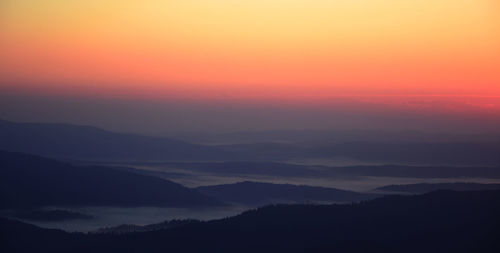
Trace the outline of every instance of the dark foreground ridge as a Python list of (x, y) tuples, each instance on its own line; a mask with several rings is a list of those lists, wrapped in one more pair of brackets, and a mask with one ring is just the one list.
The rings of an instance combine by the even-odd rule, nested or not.
[(500, 252), (500, 191), (475, 191), (469, 192), (437, 191), (428, 194), (411, 196), (388, 196), (357, 204), (337, 205), (280, 205), (264, 207), (230, 218), (215, 221), (195, 223), (158, 231), (121, 234), (87, 235), (79, 233), (71, 234), (56, 230), (43, 229), (16, 221), (0, 219), (0, 252), (7, 252)]
[(141, 175), (110, 167), (98, 166), (75, 166), (62, 162), (37, 156), (19, 153), (0, 151), (0, 209), (13, 208), (31, 208), (45, 206), (151, 206), (174, 207), (195, 207), (219, 205), (219, 202), (174, 182), (150, 176)]

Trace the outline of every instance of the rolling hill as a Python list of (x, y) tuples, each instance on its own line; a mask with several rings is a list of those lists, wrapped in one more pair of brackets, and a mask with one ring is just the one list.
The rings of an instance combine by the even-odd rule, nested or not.
[(15, 208), (48, 206), (52, 205), (75, 206), (153, 206), (176, 207), (186, 207), (220, 205), (219, 202), (181, 185), (162, 179), (150, 176), (141, 175), (115, 168), (102, 166), (74, 166), (70, 164), (42, 157), (20, 153), (0, 151), (0, 208)]
[(245, 181), (233, 184), (218, 185), (197, 187), (196, 190), (205, 195), (230, 203), (235, 203), (249, 205), (260, 205), (284, 203), (301, 203), (342, 202), (354, 202), (376, 198), (378, 196), (374, 194), (366, 194), (330, 188), (301, 185), (281, 184), (277, 184)]
[(491, 190), (500, 190), (500, 184), (491, 184), (469, 183), (465, 183), (458, 182), (454, 183), (423, 183), (417, 184), (395, 185), (390, 185), (377, 188), (375, 190), (384, 192), (403, 193), (412, 193), (416, 194), (425, 193), (438, 190), (468, 191)]
[(118, 160), (122, 161), (147, 160), (209, 160), (235, 156), (232, 152), (219, 150), (213, 147), (192, 144), (167, 138), (145, 136), (133, 134), (115, 133), (94, 127), (65, 124), (31, 123), (18, 123), (0, 120), (0, 149), (10, 151), (22, 152), (55, 158), (81, 160)]
[(367, 252), (456, 252), (460, 253), (471, 252), (494, 253), (500, 249), (498, 238), (500, 234), (500, 191), (475, 191), (471, 192), (437, 191), (428, 194), (413, 196), (388, 196), (357, 204), (331, 205), (285, 205), (269, 206), (249, 211), (237, 216), (214, 221), (193, 223), (162, 230), (119, 234), (95, 234), (67, 233), (57, 230), (43, 229), (15, 221), (0, 218), (0, 251), (5, 252), (205, 252), (336, 252), (344, 253)]

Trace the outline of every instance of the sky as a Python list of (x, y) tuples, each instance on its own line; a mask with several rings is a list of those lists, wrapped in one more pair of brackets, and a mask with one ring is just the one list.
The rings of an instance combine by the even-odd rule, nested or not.
[(409, 128), (445, 131), (459, 128), (463, 131), (489, 131), (500, 128), (500, 42), (500, 1), (494, 0), (206, 0), (1, 0), (0, 8), (0, 118), (24, 121), (54, 121), (97, 125), (115, 130), (144, 132), (222, 130), (226, 131), (286, 128)]

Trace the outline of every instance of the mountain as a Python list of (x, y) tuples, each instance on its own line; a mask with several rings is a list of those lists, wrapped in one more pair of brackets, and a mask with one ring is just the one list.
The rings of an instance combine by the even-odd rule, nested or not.
[(403, 130), (371, 130), (367, 129), (359, 130), (352, 129), (336, 130), (310, 130), (304, 129), (300, 130), (282, 129), (282, 130), (234, 132), (215, 133), (187, 132), (176, 135), (176, 137), (186, 141), (195, 143), (220, 144), (235, 144), (268, 143), (321, 143), (325, 144), (330, 143), (355, 142), (392, 142), (396, 143), (427, 142), (441, 143), (452, 142), (471, 142), (500, 141), (500, 133), (484, 133), (464, 134), (444, 132), (427, 132)]
[[(83, 234), (73, 234), (67, 233), (61, 230), (40, 228), (36, 226), (13, 220), (2, 218), (0, 218), (0, 252), (6, 252), (10, 253), (17, 252), (63, 252), (63, 249), (70, 249), (78, 245), (83, 238), (84, 240)], [(79, 252), (84, 252), (81, 248)]]
[(205, 195), (230, 203), (234, 203), (250, 205), (261, 205), (283, 203), (299, 203), (342, 202), (353, 202), (372, 199), (378, 195), (372, 194), (366, 194), (330, 188), (301, 185), (281, 184), (266, 183), (246, 181), (233, 184), (229, 184), (197, 187), (196, 190)]
[(188, 224), (192, 224), (199, 223), (199, 220), (189, 219), (184, 220), (174, 220), (166, 221), (159, 223), (146, 225), (140, 226), (142, 225), (123, 224), (118, 226), (101, 228), (95, 231), (89, 233), (102, 234), (123, 234), (137, 232), (148, 232), (168, 229), (176, 227), (184, 226)]
[(58, 222), (56, 221), (84, 220), (91, 219), (95, 217), (81, 213), (73, 211), (65, 210), (49, 210), (27, 209), (22, 209), (14, 211), (13, 217), (19, 219), (33, 221)]
[(390, 185), (377, 188), (374, 190), (385, 192), (391, 192), (398, 193), (396, 192), (407, 193), (425, 193), (438, 190), (443, 190), (466, 191), (491, 190), (500, 190), (500, 184), (491, 184), (469, 183), (465, 183), (458, 182), (454, 183), (421, 183), (417, 184), (397, 185)]
[(487, 141), (482, 138), (455, 138), (459, 141), (447, 140), (419, 142), (414, 138), (406, 139), (388, 137), (388, 141), (384, 139), (367, 137), (360, 141), (360, 137), (339, 137), (325, 141), (314, 140), (290, 142), (272, 142), (272, 135), (268, 140), (260, 138), (260, 142), (224, 145), (198, 145), (163, 137), (155, 137), (121, 133), (115, 133), (94, 127), (65, 124), (33, 123), (19, 123), (0, 120), (0, 149), (28, 153), (57, 158), (81, 160), (118, 161), (214, 161), (243, 160), (282, 161), (292, 159), (318, 159), (345, 158), (368, 162), (431, 164), (490, 165), (500, 165), (500, 159), (497, 154), (500, 147), (498, 139)]
[(340, 159), (358, 161), (369, 163), (416, 164), (435, 164), (462, 165), (500, 166), (500, 156), (498, 156), (500, 148), (500, 141), (497, 139), (489, 141), (482, 140), (474, 141), (451, 141), (447, 142), (437, 141), (428, 141), (424, 142), (414, 141), (385, 141), (381, 140), (361, 141), (321, 142), (293, 143), (274, 143), (270, 142), (235, 144), (219, 145), (219, 148), (229, 151), (237, 151), (249, 154), (261, 160), (279, 160), (302, 159), (306, 160), (311, 159)]
[(86, 235), (39, 228), (11, 220), (0, 219), (0, 251), (5, 252), (186, 252), (336, 252), (344, 253), (351, 252), (473, 252), (491, 253), (500, 251), (500, 191), (475, 191), (471, 192), (438, 191), (427, 194), (411, 196), (388, 196), (357, 204), (331, 205), (281, 205), (269, 206), (249, 211), (234, 217), (213, 221), (188, 224), (158, 231), (118, 234), (98, 234)]
[[(273, 176), (296, 177), (307, 177), (322, 176), (326, 174), (315, 170), (310, 169), (311, 166), (298, 165), (285, 163), (252, 161), (225, 161), (223, 162), (170, 162), (160, 163), (161, 165), (165, 165), (176, 168), (180, 168), (191, 171), (221, 175), (268, 175)], [(148, 164), (155, 165), (155, 163), (139, 163), (142, 164)]]
[(433, 165), (425, 166), (415, 166), (393, 165), (382, 165), (372, 166), (368, 165), (366, 166), (329, 167), (328, 170), (331, 175), (344, 175), (359, 176), (388, 177), (415, 178), (446, 178), (469, 177), (496, 178), (500, 178), (500, 166), (431, 166)]
[(320, 157), (348, 157), (352, 159), (363, 161), (374, 161), (409, 164), (436, 164), (467, 165), (487, 165), (500, 166), (500, 156), (498, 156), (500, 149), (500, 141), (496, 139), (489, 141), (472, 141), (466, 142), (458, 141), (444, 142), (444, 143), (428, 141), (429, 142), (370, 142), (364, 141), (335, 143), (331, 144), (316, 145), (310, 150), (310, 154)]
[[(437, 137), (420, 142), (415, 138), (406, 139), (397, 137), (375, 138), (366, 136), (366, 138), (345, 136), (319, 141), (319, 136), (307, 141), (299, 139), (294, 142), (274, 142), (272, 137), (267, 140), (259, 137), (257, 142), (220, 145), (208, 145), (194, 144), (163, 137), (153, 137), (134, 134), (116, 133), (94, 127), (65, 124), (33, 123), (19, 123), (0, 120), (0, 149), (10, 151), (22, 152), (63, 159), (103, 161), (254, 161), (285, 161), (293, 159), (346, 159), (367, 162), (388, 163), (421, 164), (481, 165), (500, 166), (500, 159), (497, 153), (500, 149), (500, 141), (496, 137), (490, 141), (480, 138), (467, 138), (457, 137), (455, 142), (446, 137), (444, 141)], [(359, 133), (354, 136), (364, 136)]]
[(87, 206), (160, 206), (183, 207), (217, 205), (219, 202), (181, 185), (162, 179), (150, 176), (141, 175), (115, 168), (100, 166), (74, 166), (70, 164), (42, 157), (20, 153), (0, 151), (0, 208), (38, 207), (52, 205)]
[(0, 149), (10, 151), (22, 152), (56, 158), (82, 160), (185, 160), (215, 160), (236, 156), (229, 151), (223, 151), (213, 147), (191, 144), (184, 142), (166, 138), (144, 136), (132, 134), (116, 133), (93, 127), (64, 124), (32, 123), (17, 123), (1, 120), (0, 125)]
[[(488, 166), (416, 166), (394, 165), (367, 165), (335, 167), (310, 165), (305, 165), (277, 162), (253, 161), (226, 161), (222, 162), (146, 162), (128, 163), (139, 166), (143, 165), (178, 168), (187, 171), (218, 175), (259, 175), (283, 177), (333, 178), (346, 177), (366, 176), (381, 177), (424, 178), (446, 178), (469, 177), (500, 178), (500, 167)], [(167, 173), (167, 171), (162, 171), (162, 173)]]

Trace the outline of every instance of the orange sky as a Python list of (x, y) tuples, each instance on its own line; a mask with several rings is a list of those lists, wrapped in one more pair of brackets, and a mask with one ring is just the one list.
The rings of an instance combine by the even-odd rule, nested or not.
[(500, 1), (494, 0), (211, 0), (5, 0), (0, 2), (0, 90), (33, 93), (81, 94), (151, 98), (183, 98), (216, 99), (223, 98), (315, 101), (324, 98), (346, 96), (373, 97), (372, 101), (385, 101), (379, 97), (437, 96), (473, 96), (481, 108), (500, 108)]

